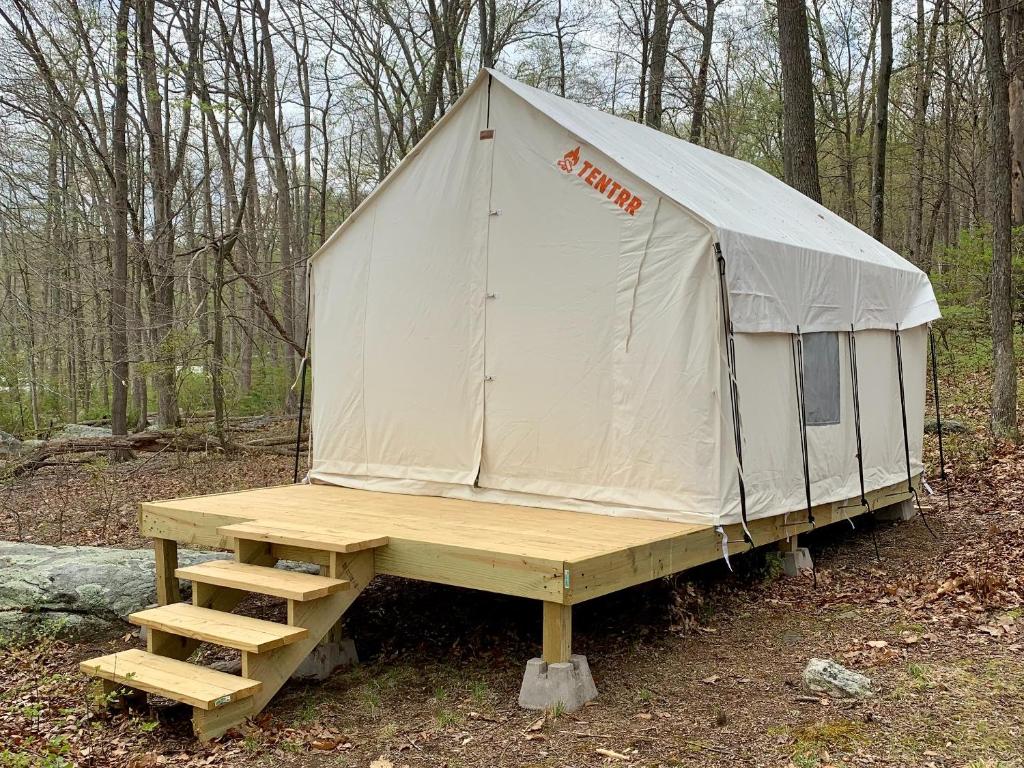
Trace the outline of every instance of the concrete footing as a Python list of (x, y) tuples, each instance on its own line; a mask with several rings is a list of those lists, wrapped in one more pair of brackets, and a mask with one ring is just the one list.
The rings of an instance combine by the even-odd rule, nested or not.
[[(324, 681), (337, 669), (358, 664), (358, 659), (354, 643), (351, 638), (343, 638), (339, 640), (323, 641), (315, 647), (291, 675), (290, 679), (298, 681)], [(236, 658), (211, 662), (210, 668), (230, 674), (241, 674), (241, 660)]]
[(521, 688), (519, 702), (521, 707), (532, 710), (545, 710), (560, 706), (567, 712), (575, 711), (598, 695), (585, 655), (571, 655), (569, 662), (559, 663), (546, 663), (540, 658), (533, 658), (528, 661)]
[(786, 576), (793, 577), (800, 575), (802, 571), (810, 570), (814, 567), (808, 547), (797, 547), (789, 551), (782, 551), (783, 565), (783, 571)]
[(354, 641), (350, 638), (344, 637), (336, 640), (327, 640), (318, 644), (300, 664), (292, 674), (291, 679), (311, 681), (322, 681), (328, 679), (337, 668), (352, 666), (359, 663)]
[(901, 502), (894, 504), (875, 510), (874, 513), (876, 520), (883, 522), (902, 522), (911, 520), (916, 514), (916, 509), (912, 499), (908, 499)]

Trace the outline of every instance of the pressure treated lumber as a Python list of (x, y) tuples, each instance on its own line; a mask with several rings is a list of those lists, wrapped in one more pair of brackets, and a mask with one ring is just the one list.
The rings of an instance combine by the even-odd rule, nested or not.
[(332, 552), (351, 553), (382, 546), (388, 543), (388, 537), (375, 533), (361, 532), (357, 533), (310, 526), (297, 526), (273, 522), (251, 522), (220, 527), (219, 532), (237, 539), (244, 540), (305, 547), (311, 549), (324, 550)]
[[(377, 492), (322, 485), (293, 485), (142, 504), (139, 523), (143, 534), (194, 545), (235, 549), (237, 540), (226, 527), (246, 523), (315, 531), (336, 531), (353, 540), (372, 532), (388, 539), (374, 550), (375, 571), (379, 573), (571, 605), (722, 558), (721, 538), (712, 526), (611, 516), (456, 499)], [(752, 520), (749, 527), (757, 546), (765, 545), (808, 530), (803, 509), (790, 514)], [(869, 512), (859, 502), (859, 498), (814, 504), (814, 516), (818, 528)], [(269, 543), (273, 558), (301, 560), (326, 566), (326, 554), (299, 536), (288, 537), (289, 544)], [(871, 510), (910, 498), (905, 481), (866, 492)], [(726, 526), (730, 555), (747, 550), (739, 525)]]
[(299, 641), (266, 654), (242, 653), (243, 677), (261, 680), (263, 688), (252, 697), (232, 704), (222, 710), (211, 712), (198, 708), (193, 711), (193, 727), (199, 739), (208, 740), (217, 737), (246, 718), (262, 711), (300, 663), (330, 631), (374, 576), (374, 550), (367, 550), (351, 554), (333, 553), (328, 568), (328, 576), (348, 581), (352, 587), (315, 601), (289, 603), (290, 622), (308, 630), (308, 636)]
[(188, 704), (201, 710), (212, 710), (254, 695), (262, 688), (260, 682), (148, 653), (137, 648), (81, 662), (80, 669), (83, 673), (108, 680), (129, 687)]
[(172, 539), (155, 538), (154, 544), (157, 596), (157, 602), (161, 605), (178, 602), (181, 600), (178, 581), (172, 575), (177, 563), (177, 542)]
[(542, 658), (548, 664), (568, 662), (572, 653), (571, 645), (572, 627), (572, 606), (551, 602), (543, 602), (543, 647)]
[(291, 600), (306, 601), (317, 599), (348, 588), (347, 581), (321, 576), (241, 563), (234, 560), (214, 560), (205, 563), (176, 569), (175, 574), (179, 579), (189, 580), (195, 583), (237, 589)]
[(132, 614), (128, 618), (131, 623), (163, 632), (253, 653), (263, 653), (303, 639), (308, 635), (308, 630), (207, 608), (200, 607), (187, 603), (177, 603), (145, 610)]

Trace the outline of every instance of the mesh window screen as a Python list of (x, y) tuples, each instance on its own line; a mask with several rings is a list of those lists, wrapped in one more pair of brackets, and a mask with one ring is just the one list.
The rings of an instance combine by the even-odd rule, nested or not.
[(817, 332), (803, 334), (804, 378), (805, 394), (808, 426), (834, 425), (840, 423), (840, 367), (838, 334), (834, 332)]

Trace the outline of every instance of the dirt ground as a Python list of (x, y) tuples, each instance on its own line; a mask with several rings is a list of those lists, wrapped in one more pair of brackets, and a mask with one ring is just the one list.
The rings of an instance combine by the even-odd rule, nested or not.
[[(94, 704), (94, 688), (76, 672), (78, 660), (140, 644), (127, 626), (120, 637), (77, 645), (49, 638), (0, 650), (0, 768), (79, 766), (370, 766), (374, 768), (494, 766), (1024, 766), (1024, 576), (1024, 517), (1024, 451), (1007, 449), (958, 474), (949, 512), (941, 495), (925, 500), (932, 537), (921, 518), (902, 524), (835, 525), (806, 537), (817, 565), (817, 577), (781, 578), (777, 556), (759, 551), (734, 559), (735, 574), (719, 563), (584, 604), (574, 610), (574, 649), (587, 655), (601, 696), (578, 713), (528, 713), (515, 704), (525, 661), (539, 651), (540, 607), (535, 602), (389, 578), (378, 579), (355, 605), (348, 623), (364, 663), (315, 686), (290, 684), (246, 731), (204, 747), (191, 738), (188, 707), (158, 706), (142, 712), (110, 714)], [(144, 546), (134, 527), (136, 501), (291, 481), (291, 461), (284, 457), (239, 458), (193, 455), (149, 457), (118, 466), (47, 471), (0, 493), (0, 537), (40, 542)], [(810, 657), (830, 658), (872, 677), (878, 694), (855, 703), (808, 695), (798, 683)]]

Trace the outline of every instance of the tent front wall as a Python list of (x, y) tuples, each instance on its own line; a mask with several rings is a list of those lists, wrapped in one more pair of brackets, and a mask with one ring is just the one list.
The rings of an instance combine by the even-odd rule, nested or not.
[(470, 141), (482, 123), (484, 103), (467, 104), (450, 117), (448, 130), (440, 131), (396, 181), (382, 187), (313, 264), (312, 370), (314, 386), (312, 417), (312, 478), (330, 481), (348, 476), (395, 478), (471, 485), (478, 472), (483, 425), (484, 345), (483, 309), (486, 281), (487, 172), (490, 160), (483, 142)]
[[(712, 235), (706, 226), (503, 88), (477, 89), (391, 178), (314, 262), (313, 365), (314, 384), (312, 480), (372, 489), (437, 494), (684, 521), (713, 521), (720, 505), (721, 405), (718, 386), (721, 328)], [(493, 139), (480, 139), (481, 129), (494, 128)]]

